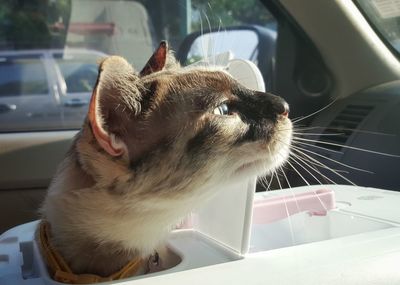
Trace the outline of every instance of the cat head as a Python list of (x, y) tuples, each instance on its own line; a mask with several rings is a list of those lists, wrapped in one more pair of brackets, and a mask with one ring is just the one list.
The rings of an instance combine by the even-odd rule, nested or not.
[(292, 132), (292, 126), (288, 116), (288, 106), (284, 100), (274, 95), (247, 89), (223, 70), (204, 68), (181, 68), (168, 50), (167, 44), (163, 41), (140, 73), (136, 72), (126, 60), (117, 56), (108, 57), (100, 63), (98, 79), (94, 88), (89, 108), (88, 118), (84, 126), (82, 134), (91, 143), (78, 142), (81, 163), (88, 173), (92, 175), (95, 181), (114, 191), (125, 194), (133, 192), (166, 194), (177, 193), (188, 193), (196, 189), (210, 187), (219, 183), (225, 183), (246, 177), (265, 175), (284, 163), (288, 156)]

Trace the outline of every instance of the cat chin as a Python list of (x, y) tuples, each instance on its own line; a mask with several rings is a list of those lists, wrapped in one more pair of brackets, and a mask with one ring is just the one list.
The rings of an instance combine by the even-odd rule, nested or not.
[(240, 179), (242, 178), (255, 176), (260, 177), (267, 175), (271, 173), (283, 165), (284, 165), (289, 154), (288, 154), (284, 157), (281, 156), (272, 161), (270, 160), (263, 160), (259, 159), (249, 163), (246, 163), (241, 166), (234, 171), (231, 176), (236, 179)]
[(290, 144), (291, 136), (289, 135), (284, 138), (281, 137), (282, 141), (278, 143), (280, 145), (275, 145), (273, 149), (277, 149), (267, 156), (260, 158), (260, 154), (256, 154), (254, 160), (244, 163), (233, 171), (232, 178), (241, 178), (245, 177), (258, 176), (258, 177), (267, 175), (271, 173), (280, 167), (285, 164), (289, 157), (290, 153)]

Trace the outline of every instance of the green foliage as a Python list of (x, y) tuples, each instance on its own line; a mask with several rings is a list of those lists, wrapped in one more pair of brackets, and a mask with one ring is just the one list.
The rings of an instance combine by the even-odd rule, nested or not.
[(192, 0), (192, 30), (200, 30), (202, 24), (204, 29), (209, 28), (209, 22), (212, 29), (221, 27), (221, 28), (235, 25), (252, 24), (264, 26), (266, 24), (273, 18), (272, 16), (259, 0), (220, 0), (211, 2), (203, 0)]
[[(188, 1), (184, 0), (134, 0), (141, 3), (146, 7), (154, 27), (155, 37), (161, 39), (168, 39), (173, 46), (177, 46), (188, 32), (201, 30), (201, 25), (205, 31), (209, 27), (222, 29), (229, 26), (248, 24), (265, 25), (273, 18), (268, 11), (259, 0), (217, 0), (213, 1), (197, 0)], [(24, 49), (31, 48), (52, 48), (63, 47), (66, 37), (67, 30), (54, 28), (56, 23), (68, 27), (71, 10), (71, 0), (2, 0), (0, 7), (0, 48)], [(191, 3), (190, 12), (186, 15), (186, 3)], [(186, 24), (186, 16), (189, 16), (189, 25)]]
[(60, 20), (65, 20), (69, 18), (70, 8), (70, 0), (60, 0), (56, 1), (40, 0), (21, 0), (17, 1), (9, 0), (3, 0), (0, 6), (0, 46), (7, 48), (21, 49), (38, 48), (49, 48), (55, 43), (59, 43), (63, 41), (63, 35), (53, 34), (50, 28), (51, 25)]

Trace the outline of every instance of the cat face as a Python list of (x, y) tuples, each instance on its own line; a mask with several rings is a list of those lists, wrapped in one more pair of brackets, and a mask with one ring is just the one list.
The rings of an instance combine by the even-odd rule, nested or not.
[[(287, 116), (288, 106), (284, 100), (271, 94), (250, 90), (241, 85), (225, 71), (200, 68), (180, 68), (169, 55), (165, 44), (161, 44), (140, 74), (136, 73), (130, 65), (122, 58), (113, 56), (105, 59), (100, 66), (98, 79), (91, 102), (86, 133), (93, 136), (92, 145), (79, 148), (88, 160), (101, 156), (102, 168), (106, 165), (109, 171), (103, 172), (98, 169), (98, 165), (91, 163), (84, 163), (96, 173), (98, 179), (105, 185), (111, 184), (114, 190), (125, 184), (124, 193), (134, 192), (151, 193), (186, 193), (198, 188), (205, 188), (257, 175), (264, 175), (284, 163), (288, 156), (292, 133), (292, 125)], [(111, 175), (116, 169), (120, 170), (119, 175)], [(129, 184), (136, 187), (125, 187)]]

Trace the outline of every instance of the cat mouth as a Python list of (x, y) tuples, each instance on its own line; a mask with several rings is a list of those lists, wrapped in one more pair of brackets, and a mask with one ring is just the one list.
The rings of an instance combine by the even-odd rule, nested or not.
[(286, 161), (290, 153), (283, 152), (285, 153), (280, 153), (275, 156), (267, 157), (263, 159), (257, 159), (253, 161), (245, 163), (238, 167), (233, 173), (233, 175), (243, 174), (247, 175), (262, 176), (267, 174), (273, 171), (277, 168), (283, 165)]
[[(248, 175), (261, 176), (265, 175), (271, 172), (285, 164), (289, 157), (290, 151), (292, 132), (291, 128), (282, 132), (276, 132), (272, 138), (268, 141), (260, 142), (259, 148), (263, 154), (258, 151), (255, 153), (250, 154), (250, 159), (247, 158), (242, 164), (233, 171), (233, 176), (240, 174)], [(291, 127), (290, 123), (288, 127)]]

